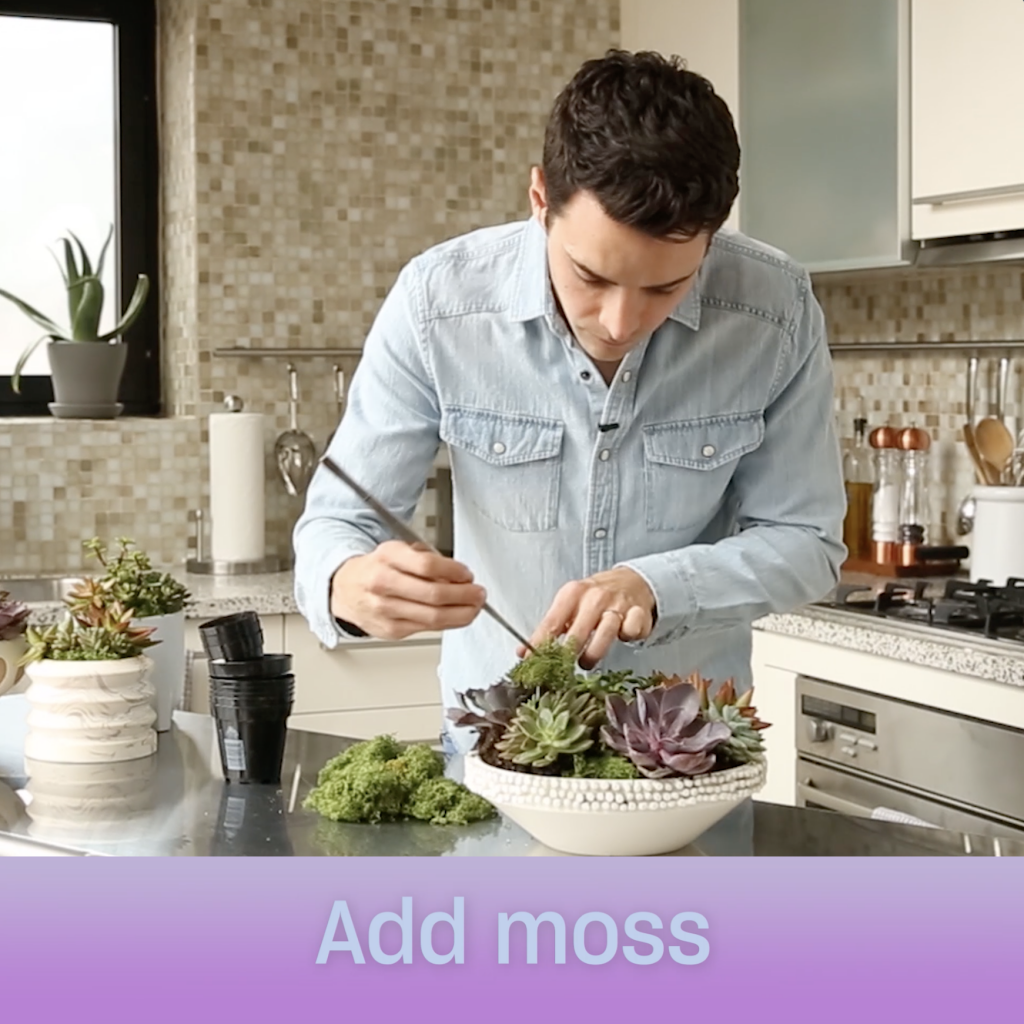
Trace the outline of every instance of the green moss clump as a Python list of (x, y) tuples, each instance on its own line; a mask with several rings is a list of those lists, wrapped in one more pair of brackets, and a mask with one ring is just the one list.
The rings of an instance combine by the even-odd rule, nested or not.
[(573, 777), (584, 778), (619, 779), (635, 779), (640, 778), (641, 774), (635, 765), (627, 758), (621, 755), (609, 752), (595, 755), (578, 754), (573, 756)]
[(578, 684), (576, 643), (570, 641), (562, 642), (557, 639), (548, 639), (538, 645), (535, 652), (530, 654), (512, 668), (508, 674), (509, 678), (519, 686), (524, 688), (561, 689), (571, 688)]
[(406, 814), (414, 818), (436, 824), (448, 824), (463, 825), (493, 817), (496, 811), (489, 802), (450, 779), (444, 778), (432, 778), (419, 785), (404, 808)]
[(359, 823), (376, 823), (411, 817), (436, 823), (466, 824), (495, 815), (493, 807), (455, 782), (443, 778), (443, 758), (426, 744), (403, 745), (390, 736), (379, 736), (371, 740), (355, 744), (328, 762), (318, 775), (318, 783), (302, 805), (332, 820)]

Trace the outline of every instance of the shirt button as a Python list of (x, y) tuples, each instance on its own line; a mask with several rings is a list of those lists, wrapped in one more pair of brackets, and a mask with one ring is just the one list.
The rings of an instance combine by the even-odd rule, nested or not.
[(583, 370), (585, 371), (581, 371), (580, 376), (582, 380), (587, 381), (591, 378), (591, 372), (587, 370)]
[(631, 379), (632, 375), (632, 371), (625, 371), (622, 375), (622, 381), (627, 382)]
[(607, 530), (600, 528), (594, 531), (594, 537), (597, 539), (604, 539), (607, 535)]
[(601, 461), (609, 461), (611, 454), (610, 450), (606, 449), (601, 451), (599, 457)]
[(712, 457), (716, 452), (715, 446), (710, 444), (706, 444), (702, 449), (702, 455), (707, 458)]
[(493, 443), (492, 447), (492, 451), (496, 454), (500, 455), (506, 452), (506, 447), (504, 443), (498, 441)]

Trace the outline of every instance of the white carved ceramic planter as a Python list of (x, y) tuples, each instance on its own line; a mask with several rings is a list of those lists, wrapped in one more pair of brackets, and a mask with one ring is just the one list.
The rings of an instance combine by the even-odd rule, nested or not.
[(763, 760), (700, 776), (661, 780), (580, 779), (515, 772), (490, 766), (473, 753), (465, 757), (465, 786), (494, 804), (504, 814), (545, 845), (565, 853), (610, 856), (633, 856), (669, 853), (688, 845), (741, 802), (763, 788), (767, 766)]
[(44, 660), (30, 664), (26, 670), (31, 682), (26, 693), (30, 708), (24, 752), (26, 757), (38, 761), (85, 764), (130, 760), (151, 755), (157, 748), (157, 735), (153, 728), (156, 716), (153, 706), (154, 691), (146, 676), (151, 663), (147, 656), (105, 661), (66, 661)]
[(178, 708), (182, 697), (185, 674), (185, 625), (184, 610), (172, 614), (136, 619), (132, 625), (139, 627), (152, 627), (154, 631), (150, 638), (157, 643), (147, 650), (152, 666), (148, 678), (155, 691), (154, 705), (157, 715), (155, 726), (156, 732), (166, 732), (171, 728), (173, 711)]
[(24, 669), (18, 666), (18, 662), (27, 650), (28, 646), (23, 636), (8, 640), (0, 640), (0, 697), (16, 685), (24, 673)]

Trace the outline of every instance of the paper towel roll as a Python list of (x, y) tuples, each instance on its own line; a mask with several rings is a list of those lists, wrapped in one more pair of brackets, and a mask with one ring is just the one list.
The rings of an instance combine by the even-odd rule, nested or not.
[(243, 562), (262, 560), (265, 555), (265, 517), (264, 416), (258, 412), (212, 413), (209, 418), (209, 460), (210, 480), (211, 558), (216, 561)]

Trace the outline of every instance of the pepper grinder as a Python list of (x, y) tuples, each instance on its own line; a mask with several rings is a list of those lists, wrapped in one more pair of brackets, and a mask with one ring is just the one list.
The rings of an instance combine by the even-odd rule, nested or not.
[(875, 451), (874, 459), (875, 465), (871, 523), (872, 559), (876, 564), (889, 565), (896, 563), (898, 547), (901, 481), (899, 452), (897, 448), (897, 433), (887, 424), (870, 432), (869, 443)]
[(896, 439), (901, 465), (901, 483), (899, 509), (899, 534), (898, 565), (909, 566), (917, 563), (917, 549), (927, 542), (930, 510), (928, 478), (929, 452), (931, 441), (929, 433), (921, 428), (910, 426), (898, 432)]

